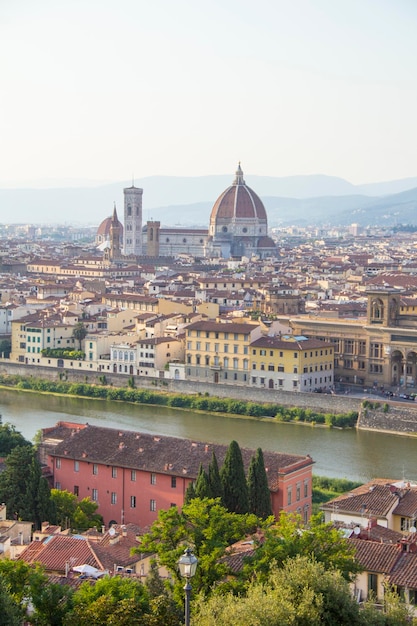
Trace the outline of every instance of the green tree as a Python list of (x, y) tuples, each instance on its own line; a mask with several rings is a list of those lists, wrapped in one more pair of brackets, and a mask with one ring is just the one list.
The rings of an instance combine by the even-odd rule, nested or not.
[(152, 622), (147, 622), (145, 616), (150, 612), (148, 593), (145, 586), (135, 580), (116, 576), (114, 577), (106, 577), (98, 580), (93, 587), (86, 581), (74, 594), (73, 598), (74, 606), (73, 610), (66, 616), (65, 623), (68, 626), (143, 626)]
[(203, 498), (208, 498), (212, 497), (208, 476), (201, 463), (200, 465), (199, 472), (197, 478), (195, 486), (195, 497), (202, 499)]
[(255, 578), (251, 583), (245, 596), (236, 596), (231, 593), (221, 596), (214, 594), (209, 598), (201, 598), (194, 603), (195, 611), (193, 622), (199, 626), (276, 626), (321, 626), (325, 623), (329, 626), (357, 626), (364, 625), (358, 604), (352, 596), (348, 583), (337, 570), (326, 570), (324, 565), (306, 557), (298, 556), (285, 562), (282, 568), (272, 566), (267, 580), (263, 583)]
[(194, 482), (193, 481), (189, 483), (185, 492), (184, 499), (184, 503), (187, 504), (194, 498), (196, 497), (195, 490)]
[(8, 423), (2, 424), (2, 418), (0, 415), (0, 457), (5, 457), (15, 448), (19, 446), (31, 446), (30, 442), (26, 440), (20, 432), (16, 431), (15, 426)]
[(85, 326), (82, 322), (78, 322), (73, 326), (72, 336), (75, 340), (79, 341), (79, 349), (81, 352), (82, 348), (82, 342), (83, 340), (86, 336), (88, 332), (86, 327)]
[(262, 449), (258, 448), (250, 463), (248, 473), (248, 488), (249, 510), (260, 518), (265, 519), (272, 515), (271, 498), (264, 461)]
[(0, 341), (0, 357), (5, 358), (9, 358), (11, 350), (11, 341), (8, 339), (4, 339)]
[(102, 516), (96, 512), (99, 505), (88, 497), (82, 499), (78, 504), (74, 513), (73, 524), (74, 528), (80, 531), (85, 531), (92, 527), (95, 527), (100, 530), (104, 522)]
[(313, 516), (307, 526), (302, 521), (301, 516), (282, 512), (278, 521), (264, 530), (264, 538), (251, 558), (248, 558), (244, 566), (243, 578), (247, 580), (255, 570), (260, 580), (264, 580), (269, 574), (272, 563), (282, 566), (286, 560), (300, 555), (313, 558), (327, 569), (337, 569), (345, 579), (349, 581), (361, 570), (354, 558), (354, 550), (330, 523), (323, 523), (320, 515)]
[(223, 494), (223, 501), (225, 506), (229, 511), (243, 514), (249, 512), (248, 489), (245, 474), (243, 460), (240, 448), (237, 442), (234, 439), (230, 444), (225, 456), (224, 463), (221, 469), (220, 474), (222, 482)]
[(150, 531), (141, 537), (141, 546), (134, 551), (138, 553), (148, 552), (157, 554), (158, 563), (169, 570), (175, 583), (174, 587), (175, 598), (183, 599), (183, 583), (178, 570), (178, 560), (183, 553), (186, 546), (190, 546), (199, 561), (196, 574), (193, 580), (193, 591), (200, 590), (207, 593), (211, 590), (212, 586), (223, 578), (228, 570), (226, 563), (222, 559), (228, 546), (255, 531), (259, 520), (253, 515), (248, 514), (242, 515), (229, 512), (222, 506), (220, 499), (196, 498), (189, 503), (184, 505), (180, 513), (175, 506), (165, 511), (159, 511), (157, 520), (152, 524)]
[(51, 498), (54, 504), (56, 513), (55, 521), (62, 529), (66, 529), (72, 526), (76, 509), (78, 505), (78, 500), (76, 496), (70, 492), (65, 490), (51, 489)]
[(35, 528), (40, 528), (42, 521), (49, 520), (54, 517), (54, 512), (50, 497), (50, 491), (47, 481), (42, 475), (41, 465), (37, 457), (35, 449), (31, 445), (14, 448), (6, 458), (6, 468), (0, 475), (0, 501), (5, 502), (10, 515), (25, 520), (34, 522)]
[(217, 458), (215, 453), (213, 449), (211, 461), (209, 465), (208, 471), (208, 475), (211, 492), (211, 497), (216, 498), (223, 498), (223, 489)]
[(9, 591), (9, 587), (1, 574), (0, 577), (0, 624), (3, 626), (22, 626), (24, 613), (21, 606), (15, 601)]
[(31, 580), (30, 589), (29, 593), (34, 610), (31, 620), (37, 626), (61, 626), (65, 623), (66, 616), (72, 608), (72, 601), (73, 591), (69, 586), (51, 582), (46, 575)]

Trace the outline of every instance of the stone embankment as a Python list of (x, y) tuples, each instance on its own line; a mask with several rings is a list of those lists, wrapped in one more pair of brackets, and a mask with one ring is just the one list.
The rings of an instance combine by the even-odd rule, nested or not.
[[(363, 399), (354, 396), (308, 393), (297, 393), (249, 387), (205, 383), (181, 380), (134, 377), (135, 387), (185, 394), (207, 394), (223, 398), (231, 398), (256, 402), (274, 402), (282, 405), (313, 409), (319, 412), (336, 414), (354, 411), (359, 412), (358, 428), (362, 429), (404, 434), (417, 434), (417, 404), (411, 404), (380, 401), (378, 409), (371, 406), (363, 407)], [(0, 373), (34, 377), (52, 380), (64, 379), (73, 382), (93, 384), (102, 384), (103, 373), (97, 372), (86, 373), (63, 369), (8, 363), (3, 360), (0, 364)], [(127, 387), (129, 377), (125, 375), (105, 373), (106, 383), (117, 387)]]
[(417, 405), (413, 403), (408, 404), (391, 402), (387, 403), (381, 402), (379, 407), (374, 408), (371, 406), (361, 406), (358, 422), (358, 428), (364, 430), (384, 432), (407, 435), (417, 435)]

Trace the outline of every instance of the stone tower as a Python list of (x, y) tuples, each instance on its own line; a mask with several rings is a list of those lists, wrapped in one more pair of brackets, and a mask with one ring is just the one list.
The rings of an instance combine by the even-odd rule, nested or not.
[(132, 183), (132, 186), (124, 189), (124, 255), (142, 255), (142, 201), (143, 189), (137, 188)]
[(159, 257), (159, 252), (160, 230), (160, 221), (147, 221), (147, 244), (146, 255), (152, 257)]
[(112, 260), (119, 259), (121, 255), (120, 239), (121, 233), (121, 227), (118, 218), (115, 203), (113, 213), (111, 220), (109, 236), (110, 242), (110, 259)]

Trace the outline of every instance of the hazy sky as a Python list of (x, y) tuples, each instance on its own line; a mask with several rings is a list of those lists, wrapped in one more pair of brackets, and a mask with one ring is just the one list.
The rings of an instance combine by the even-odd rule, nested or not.
[(23, 186), (34, 180), (43, 185), (60, 184), (66, 179), (110, 182), (152, 175), (198, 175), (234, 173), (239, 159), (246, 175), (282, 176), (319, 173), (340, 176), (356, 184), (417, 176), (417, 0), (134, 0), (0, 0), (0, 187)]

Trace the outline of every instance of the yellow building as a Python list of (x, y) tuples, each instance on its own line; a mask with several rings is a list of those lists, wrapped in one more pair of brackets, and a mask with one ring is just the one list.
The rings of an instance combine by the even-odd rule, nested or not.
[(334, 380), (333, 375), (334, 349), (331, 344), (315, 339), (308, 339), (302, 336), (298, 337), (287, 335), (282, 336), (263, 336), (252, 342), (250, 346), (251, 373), (250, 384), (257, 387), (290, 391), (308, 392), (329, 390), (333, 386)]
[(186, 333), (185, 361), (186, 365), (186, 378), (190, 380), (203, 381), (210, 383), (248, 384), (250, 373), (249, 364), (250, 360), (249, 349), (250, 343), (261, 335), (261, 327), (257, 324), (233, 322), (199, 321), (187, 326)]

